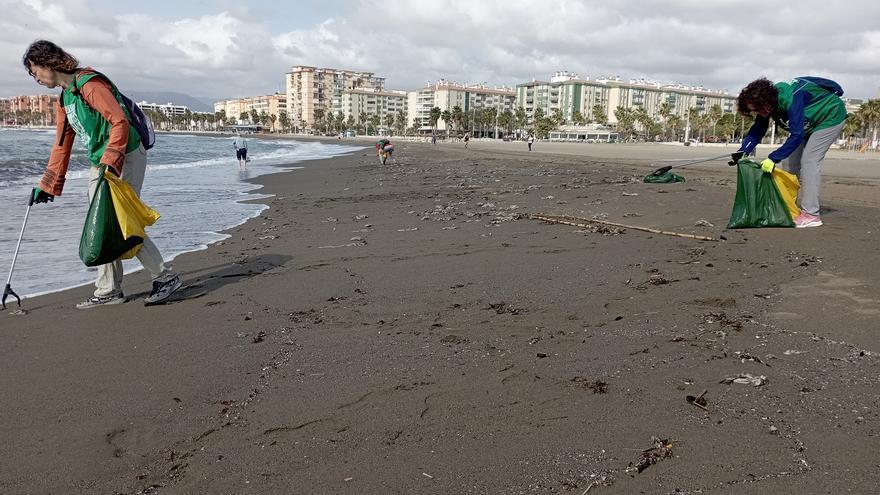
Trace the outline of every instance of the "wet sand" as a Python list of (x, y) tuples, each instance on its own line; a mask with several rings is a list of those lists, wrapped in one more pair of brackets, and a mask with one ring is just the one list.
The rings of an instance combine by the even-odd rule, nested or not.
[[(683, 170), (687, 183), (645, 185), (640, 179), (661, 160), (719, 155), (725, 148), (536, 144), (533, 154), (517, 143), (475, 143), (470, 146), (395, 142), (395, 159), (383, 167), (369, 150), (336, 159), (307, 163), (305, 169), (257, 179), (273, 197), (262, 215), (229, 231), (232, 237), (206, 250), (177, 258), (189, 297), (158, 307), (142, 306), (148, 282), (143, 273), (125, 277), (128, 304), (79, 312), (72, 307), (92, 291), (86, 287), (26, 300), (27, 315), (0, 314), (0, 493), (585, 493), (870, 493), (880, 481), (877, 460), (880, 390), (876, 325), (880, 312), (877, 175), (863, 155), (830, 156), (823, 192), (825, 227), (814, 229), (725, 230), (735, 188), (735, 174), (722, 162)], [(704, 241), (627, 229), (546, 224), (526, 217), (538, 213), (568, 215), (725, 239)]]

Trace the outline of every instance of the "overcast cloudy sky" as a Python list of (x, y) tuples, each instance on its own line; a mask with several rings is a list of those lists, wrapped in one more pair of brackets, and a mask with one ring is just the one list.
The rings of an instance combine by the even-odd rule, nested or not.
[(284, 74), (293, 65), (310, 65), (371, 71), (386, 78), (389, 89), (412, 90), (438, 78), (510, 86), (535, 78), (546, 79), (556, 70), (574, 71), (583, 76), (618, 75), (624, 79), (643, 77), (727, 90), (734, 94), (747, 82), (762, 75), (777, 80), (802, 75), (819, 75), (836, 79), (853, 98), (876, 98), (880, 87), (880, 1), (680, 0), (676, 1), (628, 0), (581, 1), (573, 0), (324, 0), (320, 1), (246, 0), (0, 0), (0, 55), (5, 70), (0, 71), (0, 96), (41, 92), (21, 66), (21, 55), (31, 41), (42, 38), (57, 42), (86, 64), (101, 69), (125, 91), (178, 91), (209, 100), (284, 91)]

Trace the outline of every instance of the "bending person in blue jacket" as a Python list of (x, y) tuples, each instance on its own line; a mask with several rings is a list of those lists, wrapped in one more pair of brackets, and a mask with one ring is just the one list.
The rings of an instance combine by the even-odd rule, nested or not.
[(744, 155), (752, 154), (767, 132), (771, 118), (778, 126), (790, 132), (788, 139), (762, 162), (762, 169), (769, 174), (781, 161), (785, 170), (798, 176), (801, 186), (799, 197), (801, 213), (794, 221), (797, 228), (821, 226), (819, 198), (821, 178), (821, 165), (828, 150), (842, 131), (847, 114), (844, 103), (840, 97), (844, 92), (837, 83), (827, 79), (812, 77), (799, 77), (787, 82), (774, 83), (763, 77), (748, 84), (738, 96), (738, 110), (742, 115), (755, 115), (755, 121), (744, 140), (738, 152), (732, 155), (735, 163)]

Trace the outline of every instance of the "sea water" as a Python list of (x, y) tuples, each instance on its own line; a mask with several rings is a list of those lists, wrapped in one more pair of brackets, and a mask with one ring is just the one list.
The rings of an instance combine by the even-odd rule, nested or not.
[[(162, 215), (159, 221), (146, 230), (168, 261), (182, 253), (204, 249), (209, 245), (229, 236), (221, 232), (258, 215), (267, 206), (258, 202), (245, 202), (267, 197), (259, 192), (260, 186), (245, 181), (261, 175), (299, 168), (297, 162), (333, 157), (359, 150), (360, 146), (247, 137), (250, 163), (241, 171), (235, 155), (231, 137), (159, 134), (154, 148), (148, 151), (148, 164), (141, 195), (143, 201)], [(78, 256), (79, 241), (88, 204), (87, 191), (89, 165), (84, 149), (76, 142), (62, 194), (51, 203), (36, 204), (31, 208), (10, 286), (21, 296), (33, 296), (94, 282), (96, 271), (83, 265)], [(7, 278), (32, 187), (38, 185), (55, 138), (54, 130), (22, 130), (0, 129), (0, 276)], [(141, 269), (140, 263), (136, 259), (123, 262), (126, 272)]]

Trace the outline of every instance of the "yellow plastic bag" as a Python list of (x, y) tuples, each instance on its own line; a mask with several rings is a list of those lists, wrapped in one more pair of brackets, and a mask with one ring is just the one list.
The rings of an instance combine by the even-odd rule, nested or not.
[(796, 202), (797, 197), (800, 185), (797, 176), (787, 172), (777, 167), (772, 171), (772, 179), (792, 219), (798, 218), (800, 211)]
[[(133, 236), (145, 238), (145, 227), (152, 225), (160, 218), (160, 214), (142, 202), (138, 196), (129, 184), (111, 172), (105, 172), (105, 178), (109, 185), (113, 204), (124, 239), (128, 239)], [(130, 259), (136, 255), (143, 244), (139, 244), (121, 255), (121, 259)]]

